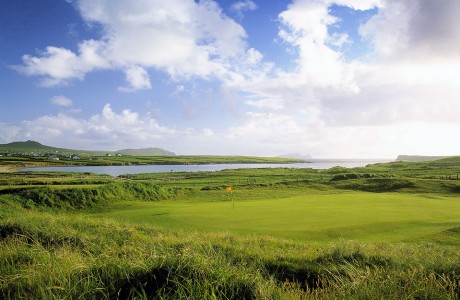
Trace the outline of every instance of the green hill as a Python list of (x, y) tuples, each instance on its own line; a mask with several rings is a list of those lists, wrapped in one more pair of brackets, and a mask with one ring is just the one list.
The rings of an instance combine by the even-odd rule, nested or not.
[(75, 151), (73, 150), (65, 149), (42, 145), (41, 143), (35, 141), (27, 140), (29, 141), (22, 142), (22, 141), (5, 144), (0, 144), (0, 152), (19, 153), (42, 152), (60, 152), (65, 153)]
[(13, 154), (18, 153), (23, 154), (44, 153), (71, 154), (76, 154), (84, 156), (102, 156), (108, 154), (114, 154), (118, 153), (123, 155), (136, 156), (175, 156), (175, 153), (159, 148), (131, 149), (127, 149), (116, 151), (98, 151), (80, 150), (60, 148), (49, 146), (44, 145), (36, 141), (27, 140), (29, 141), (23, 141), (15, 142), (4, 144), (0, 144), (0, 153), (11, 153)]
[(428, 161), (432, 161), (448, 158), (451, 156), (430, 156), (410, 155), (398, 155), (396, 161), (416, 162)]
[(123, 155), (138, 156), (175, 156), (176, 154), (172, 152), (159, 148), (145, 148), (141, 149), (123, 149), (115, 152)]
[(449, 165), (452, 166), (456, 166), (460, 165), (460, 156), (452, 156), (454, 157), (449, 157), (433, 161), (430, 162), (430, 165), (436, 165), (440, 166), (445, 165), (445, 166)]

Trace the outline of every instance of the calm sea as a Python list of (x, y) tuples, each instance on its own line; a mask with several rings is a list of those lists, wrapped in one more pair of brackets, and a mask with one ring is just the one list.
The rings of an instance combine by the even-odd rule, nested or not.
[(24, 168), (20, 170), (24, 171), (67, 172), (88, 172), (98, 174), (105, 174), (113, 176), (117, 176), (127, 174), (157, 173), (170, 172), (187, 172), (210, 171), (218, 171), (226, 169), (270, 168), (301, 168), (324, 169), (328, 169), (337, 166), (349, 168), (358, 167), (362, 167), (370, 164), (386, 162), (390, 162), (392, 160), (371, 160), (349, 159), (317, 159), (307, 163), (273, 164), (208, 164), (186, 165), (142, 165), (120, 166), (72, 166), (50, 167)]

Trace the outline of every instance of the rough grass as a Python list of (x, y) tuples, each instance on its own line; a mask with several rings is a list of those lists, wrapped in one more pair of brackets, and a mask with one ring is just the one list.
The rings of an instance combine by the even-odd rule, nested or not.
[[(291, 170), (287, 169), (239, 170), (184, 175), (175, 173), (176, 179), (166, 178), (168, 174), (135, 175), (128, 181), (109, 180), (95, 176), (81, 176), (80, 183), (91, 186), (80, 187), (77, 179), (64, 174), (59, 178), (49, 175), (0, 174), (5, 183), (0, 196), (0, 299), (460, 299), (460, 234), (459, 197), (460, 185), (455, 176), (460, 170), (454, 163), (440, 168), (428, 163), (393, 163), (353, 169), (333, 168), (329, 170)], [(227, 184), (234, 186), (234, 194), (224, 192)], [(43, 185), (28, 189), (29, 184)], [(233, 194), (235, 210), (230, 199)]]
[(180, 195), (187, 195), (193, 192), (189, 189), (180, 189), (173, 187), (165, 187), (155, 184), (147, 182), (136, 182), (127, 181), (123, 182), (116, 182), (104, 185), (93, 187), (78, 187), (56, 188), (47, 186), (43, 187), (13, 188), (0, 190), (0, 195), (3, 195), (15, 197), (16, 201), (23, 204), (24, 207), (33, 207), (65, 209), (86, 209), (106, 205), (118, 201), (157, 201), (164, 200), (176, 197)]
[(17, 214), (11, 214), (0, 221), (0, 270), (0, 298), (9, 299), (243, 299), (459, 299), (459, 258), (456, 247), (442, 246), (425, 243), (412, 244), (398, 243), (365, 243), (341, 240), (328, 243), (304, 243), (269, 237), (261, 236), (174, 230), (146, 225), (131, 225), (111, 219), (68, 213), (59, 214), (27, 210), (16, 207)]

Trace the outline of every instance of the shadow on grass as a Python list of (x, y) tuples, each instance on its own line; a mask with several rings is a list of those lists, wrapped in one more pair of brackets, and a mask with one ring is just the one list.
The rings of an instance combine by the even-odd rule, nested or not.
[(307, 291), (311, 291), (322, 287), (322, 283), (321, 278), (323, 273), (318, 266), (311, 263), (309, 264), (298, 265), (291, 262), (285, 262), (282, 261), (278, 262), (268, 262), (265, 264), (265, 268), (268, 273), (280, 283), (297, 283), (302, 290)]
[[(112, 285), (110, 299), (152, 299), (160, 298), (175, 299), (187, 298), (190, 299), (209, 299), (213, 296), (219, 299), (256, 299), (256, 289), (254, 285), (249, 282), (232, 278), (221, 278), (192, 267), (173, 266), (161, 266), (145, 271), (134, 272), (130, 274), (119, 274), (119, 278), (106, 277), (106, 285)], [(105, 270), (99, 270), (103, 273)]]
[(70, 246), (73, 248), (79, 248), (81, 249), (85, 247), (84, 242), (79, 238), (75, 236), (54, 236), (45, 232), (37, 231), (33, 231), (27, 230), (20, 226), (15, 224), (5, 224), (0, 226), (0, 241), (9, 238), (18, 238), (23, 239), (29, 244), (40, 244), (43, 248), (48, 249), (54, 249), (57, 247), (61, 247), (65, 245)]

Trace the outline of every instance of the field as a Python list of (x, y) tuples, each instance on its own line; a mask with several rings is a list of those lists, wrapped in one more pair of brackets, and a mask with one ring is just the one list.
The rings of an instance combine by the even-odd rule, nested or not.
[(460, 179), (460, 161), (457, 157), (431, 162), (378, 164), (356, 169), (333, 168), (328, 170), (296, 169), (245, 169), (214, 172), (148, 174), (114, 177), (91, 174), (7, 172), (0, 175), (0, 298), (9, 299), (313, 299), (460, 299)]

